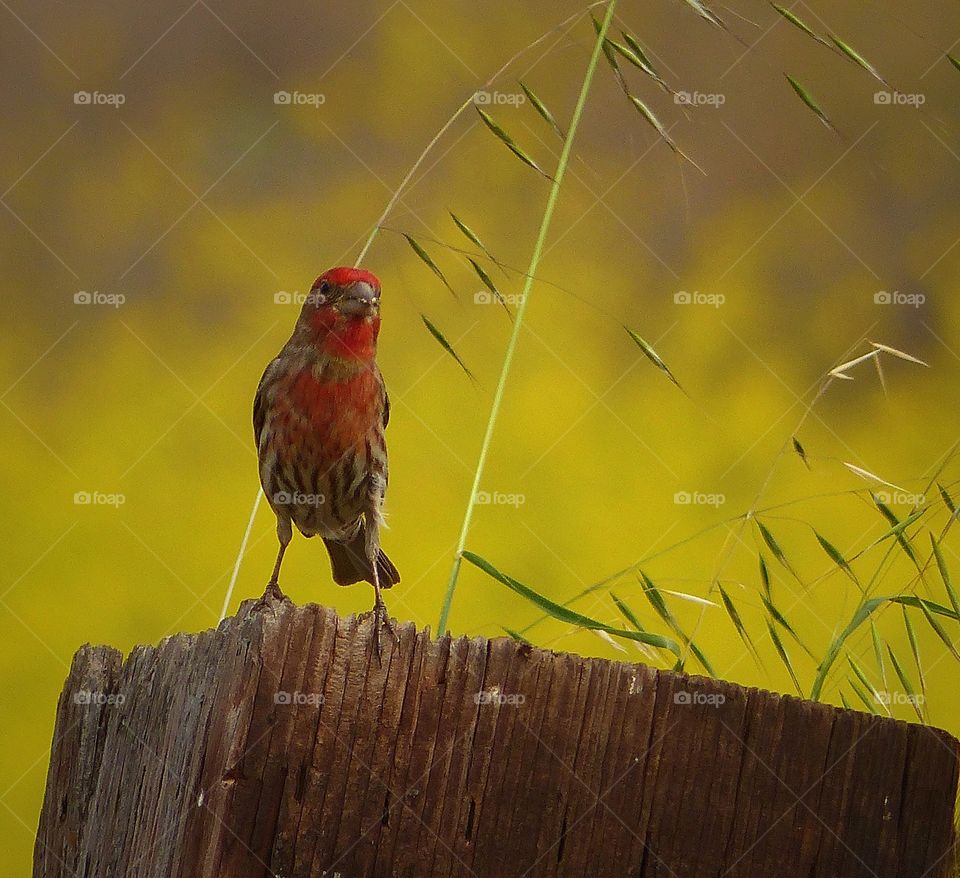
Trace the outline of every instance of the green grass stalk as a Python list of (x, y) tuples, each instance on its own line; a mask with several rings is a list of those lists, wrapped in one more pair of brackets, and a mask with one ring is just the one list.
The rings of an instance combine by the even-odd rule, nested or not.
[(526, 276), (525, 283), (506, 350), (497, 386), (495, 391), (451, 570), (446, 592), (441, 609), (438, 626), (438, 636), (445, 633), (468, 535), (479, 489), (506, 387), (530, 295), (569, 160), (573, 144), (607, 31), (615, 11), (617, 0), (610, 0), (591, 55), (560, 155)]

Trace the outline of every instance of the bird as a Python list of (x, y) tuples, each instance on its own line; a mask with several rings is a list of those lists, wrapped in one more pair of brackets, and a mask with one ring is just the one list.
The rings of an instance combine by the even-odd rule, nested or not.
[(396, 639), (381, 593), (400, 581), (399, 573), (379, 544), (388, 474), (385, 432), (390, 416), (389, 396), (376, 361), (377, 341), (381, 324), (380, 309), (381, 284), (375, 275), (365, 269), (336, 266), (318, 277), (305, 298), (290, 338), (262, 374), (254, 399), (253, 421), (261, 487), (277, 519), (278, 555), (263, 597), (281, 596), (278, 574), (295, 526), (304, 537), (320, 536), (327, 549), (334, 581), (342, 587), (366, 580), (374, 587), (374, 641), (379, 660), (381, 628), (386, 627)]

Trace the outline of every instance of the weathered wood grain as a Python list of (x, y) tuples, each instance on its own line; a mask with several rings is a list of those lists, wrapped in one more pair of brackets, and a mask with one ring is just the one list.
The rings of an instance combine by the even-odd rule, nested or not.
[(77, 653), (58, 705), (56, 731), (35, 853), (34, 878), (332, 876), (726, 876), (930, 878), (952, 874), (959, 743), (945, 732), (715, 681), (626, 664), (546, 652), (507, 640), (431, 639), (428, 632), (401, 625), (399, 643), (386, 642), (381, 664), (371, 654), (370, 619), (340, 618), (330, 609), (275, 600), (247, 603), (215, 631), (171, 637), (156, 647), (138, 647), (125, 662), (113, 648), (84, 646)]

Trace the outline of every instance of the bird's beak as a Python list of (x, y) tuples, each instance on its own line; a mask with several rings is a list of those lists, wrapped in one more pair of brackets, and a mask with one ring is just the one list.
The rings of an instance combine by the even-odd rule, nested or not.
[(379, 305), (379, 292), (370, 284), (363, 281), (357, 281), (346, 288), (338, 304), (338, 309), (343, 313), (349, 316), (367, 316), (377, 312)]

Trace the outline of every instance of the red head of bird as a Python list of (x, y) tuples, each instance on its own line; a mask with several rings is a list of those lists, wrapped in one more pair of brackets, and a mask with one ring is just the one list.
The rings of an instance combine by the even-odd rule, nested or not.
[(376, 342), (380, 327), (380, 282), (370, 271), (349, 267), (338, 267), (329, 270), (316, 279), (304, 303), (298, 322), (298, 331), (320, 352), (328, 356), (345, 360), (372, 360), (376, 353)]

